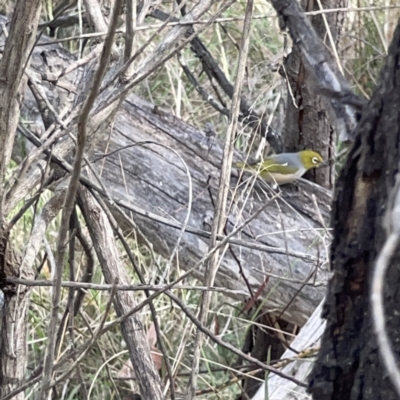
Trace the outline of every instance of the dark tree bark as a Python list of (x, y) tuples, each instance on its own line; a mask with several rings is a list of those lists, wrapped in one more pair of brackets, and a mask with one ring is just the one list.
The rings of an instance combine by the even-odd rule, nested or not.
[[(396, 30), (381, 77), (381, 81), (367, 107), (357, 128), (356, 140), (337, 184), (333, 215), (334, 237), (331, 252), (331, 260), (334, 276), (330, 284), (323, 315), (328, 320), (318, 359), (312, 374), (310, 390), (316, 400), (389, 400), (398, 399), (378, 352), (377, 341), (372, 326), (370, 298), (371, 290), (370, 285), (376, 259), (387, 238), (386, 225), (386, 214), (390, 209), (396, 175), (398, 180), (400, 153), (400, 23)], [(400, 265), (400, 249), (397, 245), (397, 250), (391, 260), (384, 290), (384, 300), (388, 331), (395, 354), (400, 354)]]

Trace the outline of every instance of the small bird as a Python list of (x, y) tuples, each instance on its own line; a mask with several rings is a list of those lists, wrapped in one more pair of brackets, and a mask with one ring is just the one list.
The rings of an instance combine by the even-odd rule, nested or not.
[(234, 164), (234, 168), (243, 168), (246, 170), (258, 173), (265, 182), (281, 185), (292, 182), (304, 175), (304, 173), (310, 169), (320, 166), (324, 161), (320, 154), (312, 150), (305, 150), (295, 153), (283, 153), (271, 155), (259, 163), (251, 164), (246, 164), (241, 162)]

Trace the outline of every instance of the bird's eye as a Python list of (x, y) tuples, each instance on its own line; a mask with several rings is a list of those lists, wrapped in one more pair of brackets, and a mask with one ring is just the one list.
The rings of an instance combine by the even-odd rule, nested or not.
[(319, 160), (317, 157), (313, 157), (312, 159), (312, 163), (314, 164), (318, 164)]

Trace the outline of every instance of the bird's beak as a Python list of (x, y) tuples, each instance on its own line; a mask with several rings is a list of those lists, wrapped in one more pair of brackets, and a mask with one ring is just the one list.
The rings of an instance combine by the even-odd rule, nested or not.
[(319, 168), (324, 167), (328, 167), (329, 165), (328, 161), (323, 161), (319, 166)]

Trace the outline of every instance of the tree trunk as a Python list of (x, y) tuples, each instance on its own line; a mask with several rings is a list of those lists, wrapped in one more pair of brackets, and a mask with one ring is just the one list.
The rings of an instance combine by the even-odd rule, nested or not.
[[(315, 93), (312, 73), (305, 67), (301, 59), (301, 53), (298, 45), (293, 45), (292, 51), (286, 59), (285, 68), (291, 90), (288, 92), (285, 131), (285, 143), (287, 151), (297, 151), (307, 148), (311, 148), (319, 152), (328, 162), (328, 166), (320, 169), (310, 171), (306, 174), (317, 183), (327, 188), (333, 187), (335, 177), (334, 170), (336, 138), (335, 130), (328, 115), (329, 106), (325, 98)], [(338, 48), (340, 35), (344, 19), (343, 12), (326, 14), (326, 19), (336, 48)], [(332, 48), (322, 15), (310, 16), (313, 26), (318, 35), (328, 48)], [(347, 0), (322, 0), (321, 4), (324, 9), (347, 7)], [(301, 2), (305, 11), (311, 11), (320, 10), (318, 2), (313, 0), (305, 0)]]
[[(381, 83), (376, 89), (358, 125), (356, 141), (338, 181), (333, 215), (334, 237), (331, 253), (331, 260), (334, 276), (330, 283), (323, 315), (328, 321), (318, 359), (313, 371), (310, 390), (315, 399), (322, 400), (389, 400), (398, 398), (390, 381), (385, 367), (378, 353), (377, 341), (372, 325), (370, 298), (371, 292), (371, 280), (377, 257), (386, 242), (391, 225), (399, 222), (389, 218), (394, 197), (393, 186), (399, 177), (400, 143), (400, 63), (400, 23), (396, 30), (381, 77)], [(400, 290), (400, 249), (397, 245), (397, 250), (391, 259), (389, 269), (385, 279), (384, 300), (388, 334), (395, 354), (400, 353)]]

